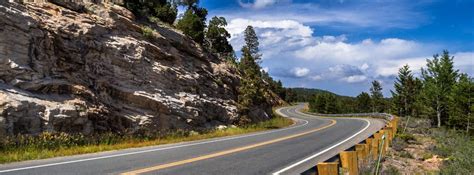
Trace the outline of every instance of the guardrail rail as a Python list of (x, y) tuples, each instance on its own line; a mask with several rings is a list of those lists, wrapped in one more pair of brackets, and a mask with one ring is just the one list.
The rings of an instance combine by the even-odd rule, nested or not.
[(336, 175), (340, 174), (349, 175), (358, 175), (363, 168), (371, 167), (376, 168), (369, 173), (372, 174), (379, 175), (380, 162), (383, 156), (387, 154), (388, 147), (392, 144), (392, 141), (398, 128), (399, 117), (391, 114), (383, 113), (366, 113), (344, 114), (321, 114), (309, 113), (313, 115), (327, 117), (357, 117), (362, 118), (366, 117), (373, 118), (383, 118), (386, 122), (385, 126), (378, 131), (361, 142), (346, 150), (341, 152), (334, 157), (324, 162), (318, 163), (316, 166), (316, 173), (319, 175)]

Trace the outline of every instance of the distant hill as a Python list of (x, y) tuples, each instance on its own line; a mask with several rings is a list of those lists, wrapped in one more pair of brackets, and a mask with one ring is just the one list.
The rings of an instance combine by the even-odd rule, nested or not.
[(335, 93), (325, 90), (313, 88), (290, 88), (296, 95), (296, 101), (303, 102), (308, 102), (314, 95), (322, 93), (326, 93), (333, 94), (339, 97), (348, 98), (355, 98), (353, 97), (339, 95)]

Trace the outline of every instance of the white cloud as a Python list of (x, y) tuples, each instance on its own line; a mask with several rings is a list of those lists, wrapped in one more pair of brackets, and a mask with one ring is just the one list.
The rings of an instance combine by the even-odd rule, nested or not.
[(291, 36), (295, 35), (304, 36), (311, 36), (313, 32), (311, 28), (308, 26), (306, 26), (299, 22), (292, 20), (254, 20), (239, 18), (235, 18), (237, 19), (232, 19), (226, 28), (229, 32), (229, 33), (234, 35), (242, 33), (248, 25), (251, 25), (256, 28), (267, 28), (280, 29), (287, 30), (288, 33), (285, 34), (285, 36)]
[(364, 64), (360, 66), (359, 69), (361, 69), (363, 71), (367, 70), (369, 67), (370, 66), (366, 63), (362, 63)]
[[(414, 8), (415, 4), (406, 4), (396, 1), (373, 1), (361, 2), (348, 6), (341, 4), (334, 6), (325, 6), (319, 3), (312, 2), (306, 3), (296, 3), (289, 0), (256, 0), (248, 3), (242, 0), (239, 0), (240, 5), (245, 8), (239, 10), (231, 9), (223, 9), (212, 11), (210, 16), (223, 16), (229, 19), (233, 19), (245, 17), (252, 20), (263, 20), (267, 21), (284, 20), (293, 20), (308, 24), (315, 24), (321, 26), (326, 26), (336, 28), (358, 28), (375, 27), (383, 29), (392, 28), (413, 28), (426, 23), (429, 19)], [(397, 14), (395, 17), (393, 14)]]
[(239, 0), (239, 4), (243, 7), (248, 8), (253, 8), (258, 9), (266, 7), (270, 5), (276, 4), (277, 0), (255, 0), (252, 4), (251, 2), (247, 3), (245, 3), (240, 0)]
[(293, 72), (294, 76), (299, 77), (304, 77), (308, 75), (310, 71), (308, 68), (300, 67), (296, 67), (292, 69), (292, 74)]
[(291, 51), (314, 42), (312, 36), (313, 32), (311, 28), (293, 20), (266, 21), (260, 20), (252, 20), (246, 19), (238, 18), (230, 21), (226, 28), (231, 35), (230, 41), (233, 46), (235, 50), (239, 50), (244, 44), (244, 35), (243, 33), (246, 27), (249, 25), (253, 26), (257, 33), (259, 38), (260, 45), (260, 49), (263, 54), (263, 59), (269, 58), (273, 57), (282, 52)]
[(313, 75), (315, 76), (310, 76), (310, 79), (316, 81), (322, 80), (324, 78), (320, 75)]
[(344, 62), (348, 61), (352, 62), (357, 61), (364, 61), (369, 60), (372, 62), (378, 59), (393, 58), (400, 58), (422, 54), (426, 49), (420, 44), (413, 41), (406, 40), (395, 38), (387, 38), (377, 42), (367, 39), (357, 43), (348, 43), (347, 41), (343, 40), (332, 42), (321, 41), (311, 46), (305, 47), (295, 52), (295, 56), (302, 59), (326, 61), (339, 62)]
[(342, 80), (348, 83), (355, 83), (362, 82), (368, 79), (367, 78), (367, 77), (363, 75), (353, 75), (355, 76), (350, 76), (342, 78), (341, 80)]

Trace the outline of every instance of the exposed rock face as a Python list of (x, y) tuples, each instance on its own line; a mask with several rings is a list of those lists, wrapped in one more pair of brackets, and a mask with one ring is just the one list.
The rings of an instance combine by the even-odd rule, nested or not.
[[(45, 131), (57, 131), (91, 133), (102, 131), (133, 132), (141, 129), (164, 130), (213, 127), (223, 124), (235, 123), (238, 118), (236, 104), (239, 74), (233, 66), (201, 49), (197, 44), (173, 29), (165, 26), (155, 26), (154, 38), (145, 38), (142, 34), (141, 26), (133, 21), (133, 14), (118, 5), (102, 5), (88, 4), (79, 12), (50, 3), (32, 4), (25, 5), (2, 2), (0, 4), (0, 135), (11, 134), (33, 134)], [(255, 111), (257, 120), (265, 118), (261, 111)]]

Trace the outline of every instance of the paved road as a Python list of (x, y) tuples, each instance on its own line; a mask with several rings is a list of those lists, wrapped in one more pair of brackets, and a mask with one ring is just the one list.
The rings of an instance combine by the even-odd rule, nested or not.
[(43, 174), (47, 175), (62, 174), (148, 174), (294, 174), (302, 172), (313, 166), (318, 162), (323, 161), (335, 155), (340, 151), (346, 149), (370, 136), (383, 126), (383, 121), (376, 119), (321, 118), (298, 112), (302, 105), (280, 108), (278, 112), (285, 116), (294, 118), (296, 122), (292, 127), (244, 135), (165, 145), (106, 152), (99, 153), (31, 161), (0, 165), (0, 174)]

